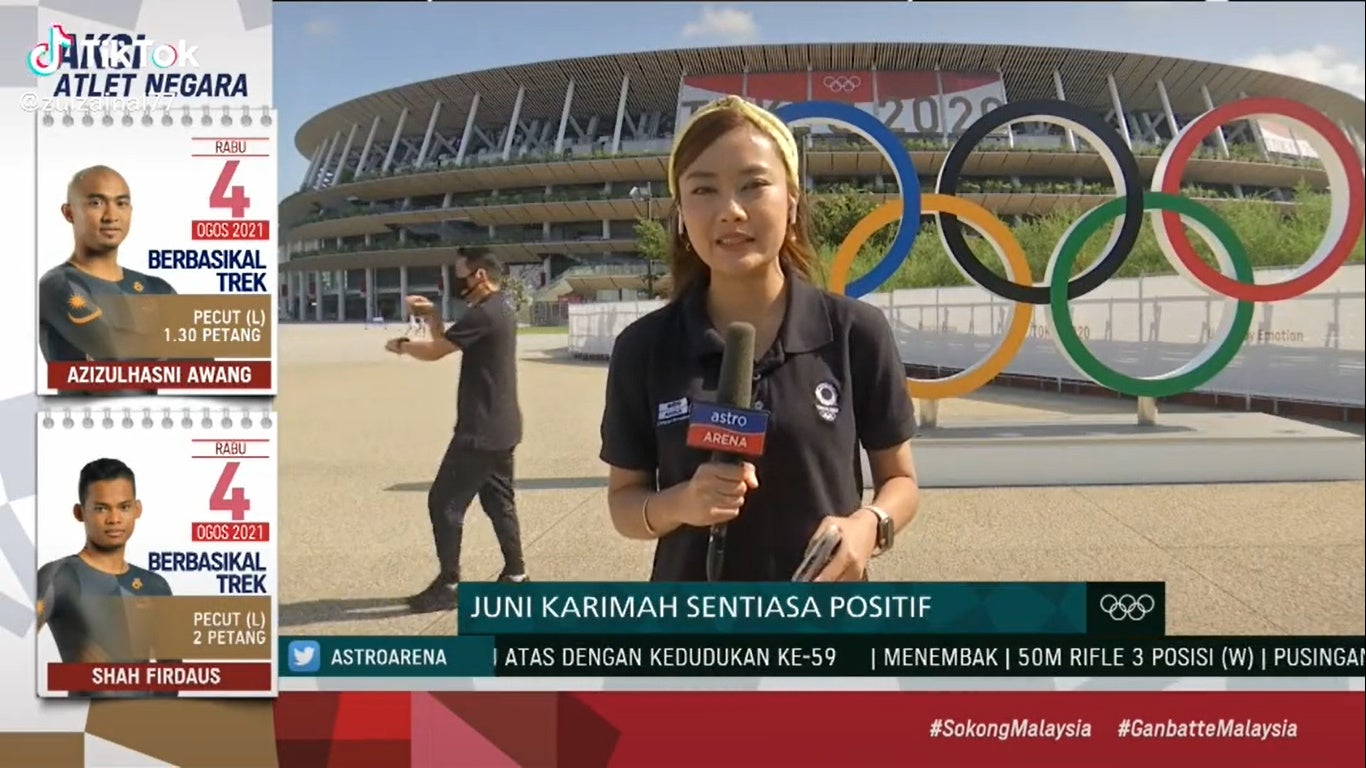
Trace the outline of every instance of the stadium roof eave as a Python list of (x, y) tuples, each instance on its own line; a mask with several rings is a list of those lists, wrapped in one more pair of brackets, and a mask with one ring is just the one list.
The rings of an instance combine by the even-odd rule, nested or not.
[(420, 130), (438, 99), (443, 104), (438, 122), (449, 131), (465, 122), (476, 93), (480, 94), (479, 113), (492, 121), (509, 121), (520, 86), (526, 86), (522, 116), (559, 116), (568, 82), (575, 81), (574, 101), (583, 111), (615, 112), (623, 75), (630, 75), (630, 103), (662, 107), (675, 100), (681, 75), (736, 72), (800, 71), (807, 68), (835, 70), (892, 69), (1000, 70), (1005, 75), (1007, 94), (1052, 92), (1052, 70), (1062, 75), (1068, 100), (1084, 104), (1109, 105), (1106, 81), (1096, 73), (1113, 73), (1122, 100), (1139, 108), (1152, 108), (1159, 101), (1154, 83), (1161, 78), (1176, 109), (1189, 114), (1204, 109), (1202, 86), (1208, 89), (1215, 103), (1225, 103), (1242, 95), (1281, 96), (1304, 102), (1366, 134), (1365, 102), (1337, 89), (1276, 73), (1189, 59), (1087, 49), (950, 43), (806, 43), (802, 44), (736, 46), (623, 53), (513, 65), (431, 79), (365, 95), (330, 108), (307, 120), (295, 135), (295, 145), (305, 156), (338, 131), (348, 131), (353, 124), (366, 128), (377, 115), (381, 118), (380, 138), (391, 134), (399, 112), (408, 108), (408, 132)]

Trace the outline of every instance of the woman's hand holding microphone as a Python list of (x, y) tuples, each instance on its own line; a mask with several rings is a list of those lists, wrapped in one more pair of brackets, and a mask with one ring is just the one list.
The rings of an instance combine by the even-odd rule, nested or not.
[(679, 522), (685, 525), (704, 528), (714, 525), (729, 523), (739, 515), (746, 494), (759, 486), (754, 465), (748, 462), (740, 463), (705, 462), (698, 467), (690, 481), (682, 486), (682, 497), (676, 509)]

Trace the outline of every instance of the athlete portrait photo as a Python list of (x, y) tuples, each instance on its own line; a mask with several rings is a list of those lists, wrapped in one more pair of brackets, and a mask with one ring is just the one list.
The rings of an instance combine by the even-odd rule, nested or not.
[(171, 588), (162, 576), (126, 561), (125, 550), (142, 512), (133, 470), (119, 459), (101, 458), (87, 463), (79, 472), (78, 499), (72, 510), (75, 519), (84, 526), (85, 544), (80, 551), (42, 565), (37, 575), (37, 605), (38, 631), (49, 628), (63, 663), (144, 662), (155, 655), (139, 625), (134, 598), (171, 596)]
[(133, 197), (126, 179), (115, 169), (96, 165), (77, 171), (67, 185), (66, 199), (60, 206), (61, 214), (71, 226), (74, 244), (69, 258), (46, 272), (39, 281), (39, 346), (47, 363), (120, 360), (120, 340), (145, 332), (142, 314), (127, 301), (128, 297), (176, 294), (170, 283), (160, 278), (121, 266), (118, 253), (132, 226)]

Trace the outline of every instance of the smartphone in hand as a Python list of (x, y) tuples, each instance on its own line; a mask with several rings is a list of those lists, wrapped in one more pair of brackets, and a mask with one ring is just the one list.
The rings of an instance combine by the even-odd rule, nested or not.
[(799, 567), (792, 578), (792, 582), (811, 582), (829, 564), (841, 542), (842, 537), (839, 529), (833, 526), (828, 528), (808, 546), (807, 550)]

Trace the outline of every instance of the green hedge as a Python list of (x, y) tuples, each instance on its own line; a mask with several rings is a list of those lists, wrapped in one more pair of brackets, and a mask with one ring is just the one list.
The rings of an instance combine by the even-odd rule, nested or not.
[[(1241, 239), (1256, 268), (1294, 266), (1304, 263), (1324, 236), (1329, 214), (1330, 196), (1301, 189), (1296, 192), (1293, 206), (1260, 200), (1228, 200), (1206, 201), (1228, 222)], [(924, 221), (909, 258), (882, 290), (967, 285), (941, 244), (932, 216)], [(823, 256), (823, 267), (826, 271), (844, 234), (879, 203), (864, 196), (849, 194), (822, 199), (813, 206), (812, 235)], [(1051, 253), (1067, 229), (1083, 211), (1062, 209), (1010, 227), (1029, 260), (1033, 281), (1041, 283)], [(1139, 240), (1117, 276), (1124, 277), (1173, 273), (1158, 248), (1149, 216), (1145, 216)], [(852, 280), (868, 272), (886, 251), (896, 231), (891, 226), (877, 233), (861, 250), (848, 277)], [(973, 252), (1000, 276), (1005, 270), (990, 244), (965, 225)], [(1109, 224), (1088, 241), (1075, 271), (1083, 270), (1096, 259), (1112, 231)], [(1191, 240), (1208, 263), (1213, 263), (1208, 247), (1188, 228)], [(1350, 257), (1351, 262), (1363, 262), (1363, 239), (1358, 237)]]

